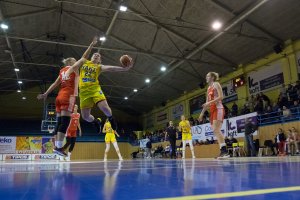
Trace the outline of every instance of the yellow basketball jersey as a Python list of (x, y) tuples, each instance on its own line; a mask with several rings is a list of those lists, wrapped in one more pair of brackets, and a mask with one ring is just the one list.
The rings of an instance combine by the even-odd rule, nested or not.
[(182, 133), (191, 133), (191, 129), (190, 128), (189, 123), (186, 119), (185, 121), (181, 121), (179, 124), (179, 125), (181, 128)]
[(110, 122), (106, 122), (104, 126), (105, 126), (105, 133), (108, 134), (114, 134), (114, 131), (111, 126)]
[(79, 86), (80, 92), (100, 91), (100, 87), (99, 83), (98, 78), (101, 72), (101, 65), (99, 64), (95, 64), (91, 61), (87, 60), (80, 69), (80, 75)]

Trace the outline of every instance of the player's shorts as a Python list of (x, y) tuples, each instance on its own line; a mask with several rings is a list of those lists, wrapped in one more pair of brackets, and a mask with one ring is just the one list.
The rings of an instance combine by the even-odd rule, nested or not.
[(212, 125), (214, 120), (221, 121), (221, 123), (224, 119), (224, 117), (225, 113), (224, 108), (220, 108), (212, 107), (214, 108), (210, 108), (210, 122)]
[(76, 98), (75, 96), (66, 94), (59, 94), (56, 98), (56, 104), (55, 102), (56, 108), (56, 112), (60, 113), (63, 110), (71, 112), (73, 112), (74, 106), (75, 106)]
[(77, 130), (69, 130), (68, 128), (67, 133), (67, 137), (76, 137), (77, 135)]
[(116, 140), (115, 134), (109, 133), (108, 132), (105, 136), (105, 143), (111, 143), (109, 142), (113, 143), (117, 141)]
[(192, 140), (192, 134), (190, 133), (182, 133), (182, 139), (183, 141)]
[(106, 98), (101, 89), (100, 91), (92, 92), (85, 92), (84, 94), (80, 93), (79, 92), (80, 102), (80, 108), (82, 109), (87, 108), (91, 108), (97, 103), (101, 101), (106, 100)]

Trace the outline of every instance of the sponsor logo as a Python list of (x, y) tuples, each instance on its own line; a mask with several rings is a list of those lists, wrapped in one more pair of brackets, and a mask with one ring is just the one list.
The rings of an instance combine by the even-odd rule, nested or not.
[(71, 77), (67, 76), (65, 71), (61, 73), (62, 79), (64, 81), (71, 79), (69, 78)]
[(249, 90), (250, 94), (256, 93), (260, 91), (259, 85), (258, 82), (254, 82), (254, 79), (249, 76), (248, 79)]
[(5, 159), (8, 160), (30, 160), (30, 155), (6, 155)]
[(48, 155), (35, 155), (34, 158), (36, 160), (45, 160), (52, 159), (56, 159), (56, 155), (52, 154)]
[(12, 143), (12, 139), (3, 137), (0, 138), (0, 143)]

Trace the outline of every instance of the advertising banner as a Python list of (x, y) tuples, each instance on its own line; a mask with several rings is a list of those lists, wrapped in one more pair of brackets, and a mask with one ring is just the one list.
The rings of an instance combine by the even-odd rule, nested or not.
[(225, 104), (230, 102), (235, 101), (238, 99), (238, 96), (235, 89), (233, 82), (233, 80), (231, 80), (227, 82), (222, 84), (222, 89), (224, 98), (223, 98), (222, 102)]
[[(212, 130), (212, 127), (210, 123), (207, 123), (205, 124), (194, 126), (192, 128), (193, 140), (204, 141), (206, 141), (208, 139), (210, 140), (213, 136), (215, 140), (216, 139)], [(223, 123), (222, 126), (221, 130), (224, 135), (226, 135), (226, 123)]]
[(46, 154), (51, 154), (53, 153), (54, 143), (54, 138), (47, 137), (43, 137), (42, 140), (42, 149), (41, 153)]
[(3, 160), (31, 160), (31, 155), (29, 154), (4, 154), (3, 156)]
[(23, 154), (36, 154), (41, 153), (42, 147), (42, 137), (17, 137), (16, 144), (16, 153)]
[(172, 115), (172, 119), (175, 120), (179, 120), (182, 114), (183, 116), (184, 112), (184, 104), (182, 103), (180, 103), (172, 107), (172, 112), (171, 110)]
[(284, 79), (281, 62), (275, 62), (277, 63), (272, 63), (271, 65), (250, 73), (248, 75), (248, 82), (249, 92), (250, 94), (254, 94), (265, 91), (266, 90), (271, 89), (280, 85), (284, 83)]
[(168, 120), (168, 118), (167, 111), (162, 111), (158, 113), (157, 112), (156, 121), (158, 124), (166, 123)]
[(0, 139), (0, 154), (6, 154), (15, 153), (16, 147), (16, 137), (11, 137), (1, 136)]
[(36, 154), (32, 155), (32, 160), (56, 160), (56, 155), (54, 154)]
[[(246, 119), (248, 119), (255, 125), (257, 125), (257, 113), (250, 113), (250, 114), (239, 116), (227, 119), (226, 121), (227, 125), (227, 136), (233, 135), (233, 137), (237, 138), (244, 137), (245, 129), (245, 123)], [(253, 134), (253, 135), (257, 135), (257, 131), (256, 130)]]

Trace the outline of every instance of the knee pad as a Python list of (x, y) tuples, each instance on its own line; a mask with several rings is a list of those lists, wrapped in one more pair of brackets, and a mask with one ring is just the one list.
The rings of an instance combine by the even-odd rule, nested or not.
[(66, 133), (68, 127), (70, 122), (70, 116), (61, 116), (61, 123), (58, 129), (58, 132), (65, 133)]

